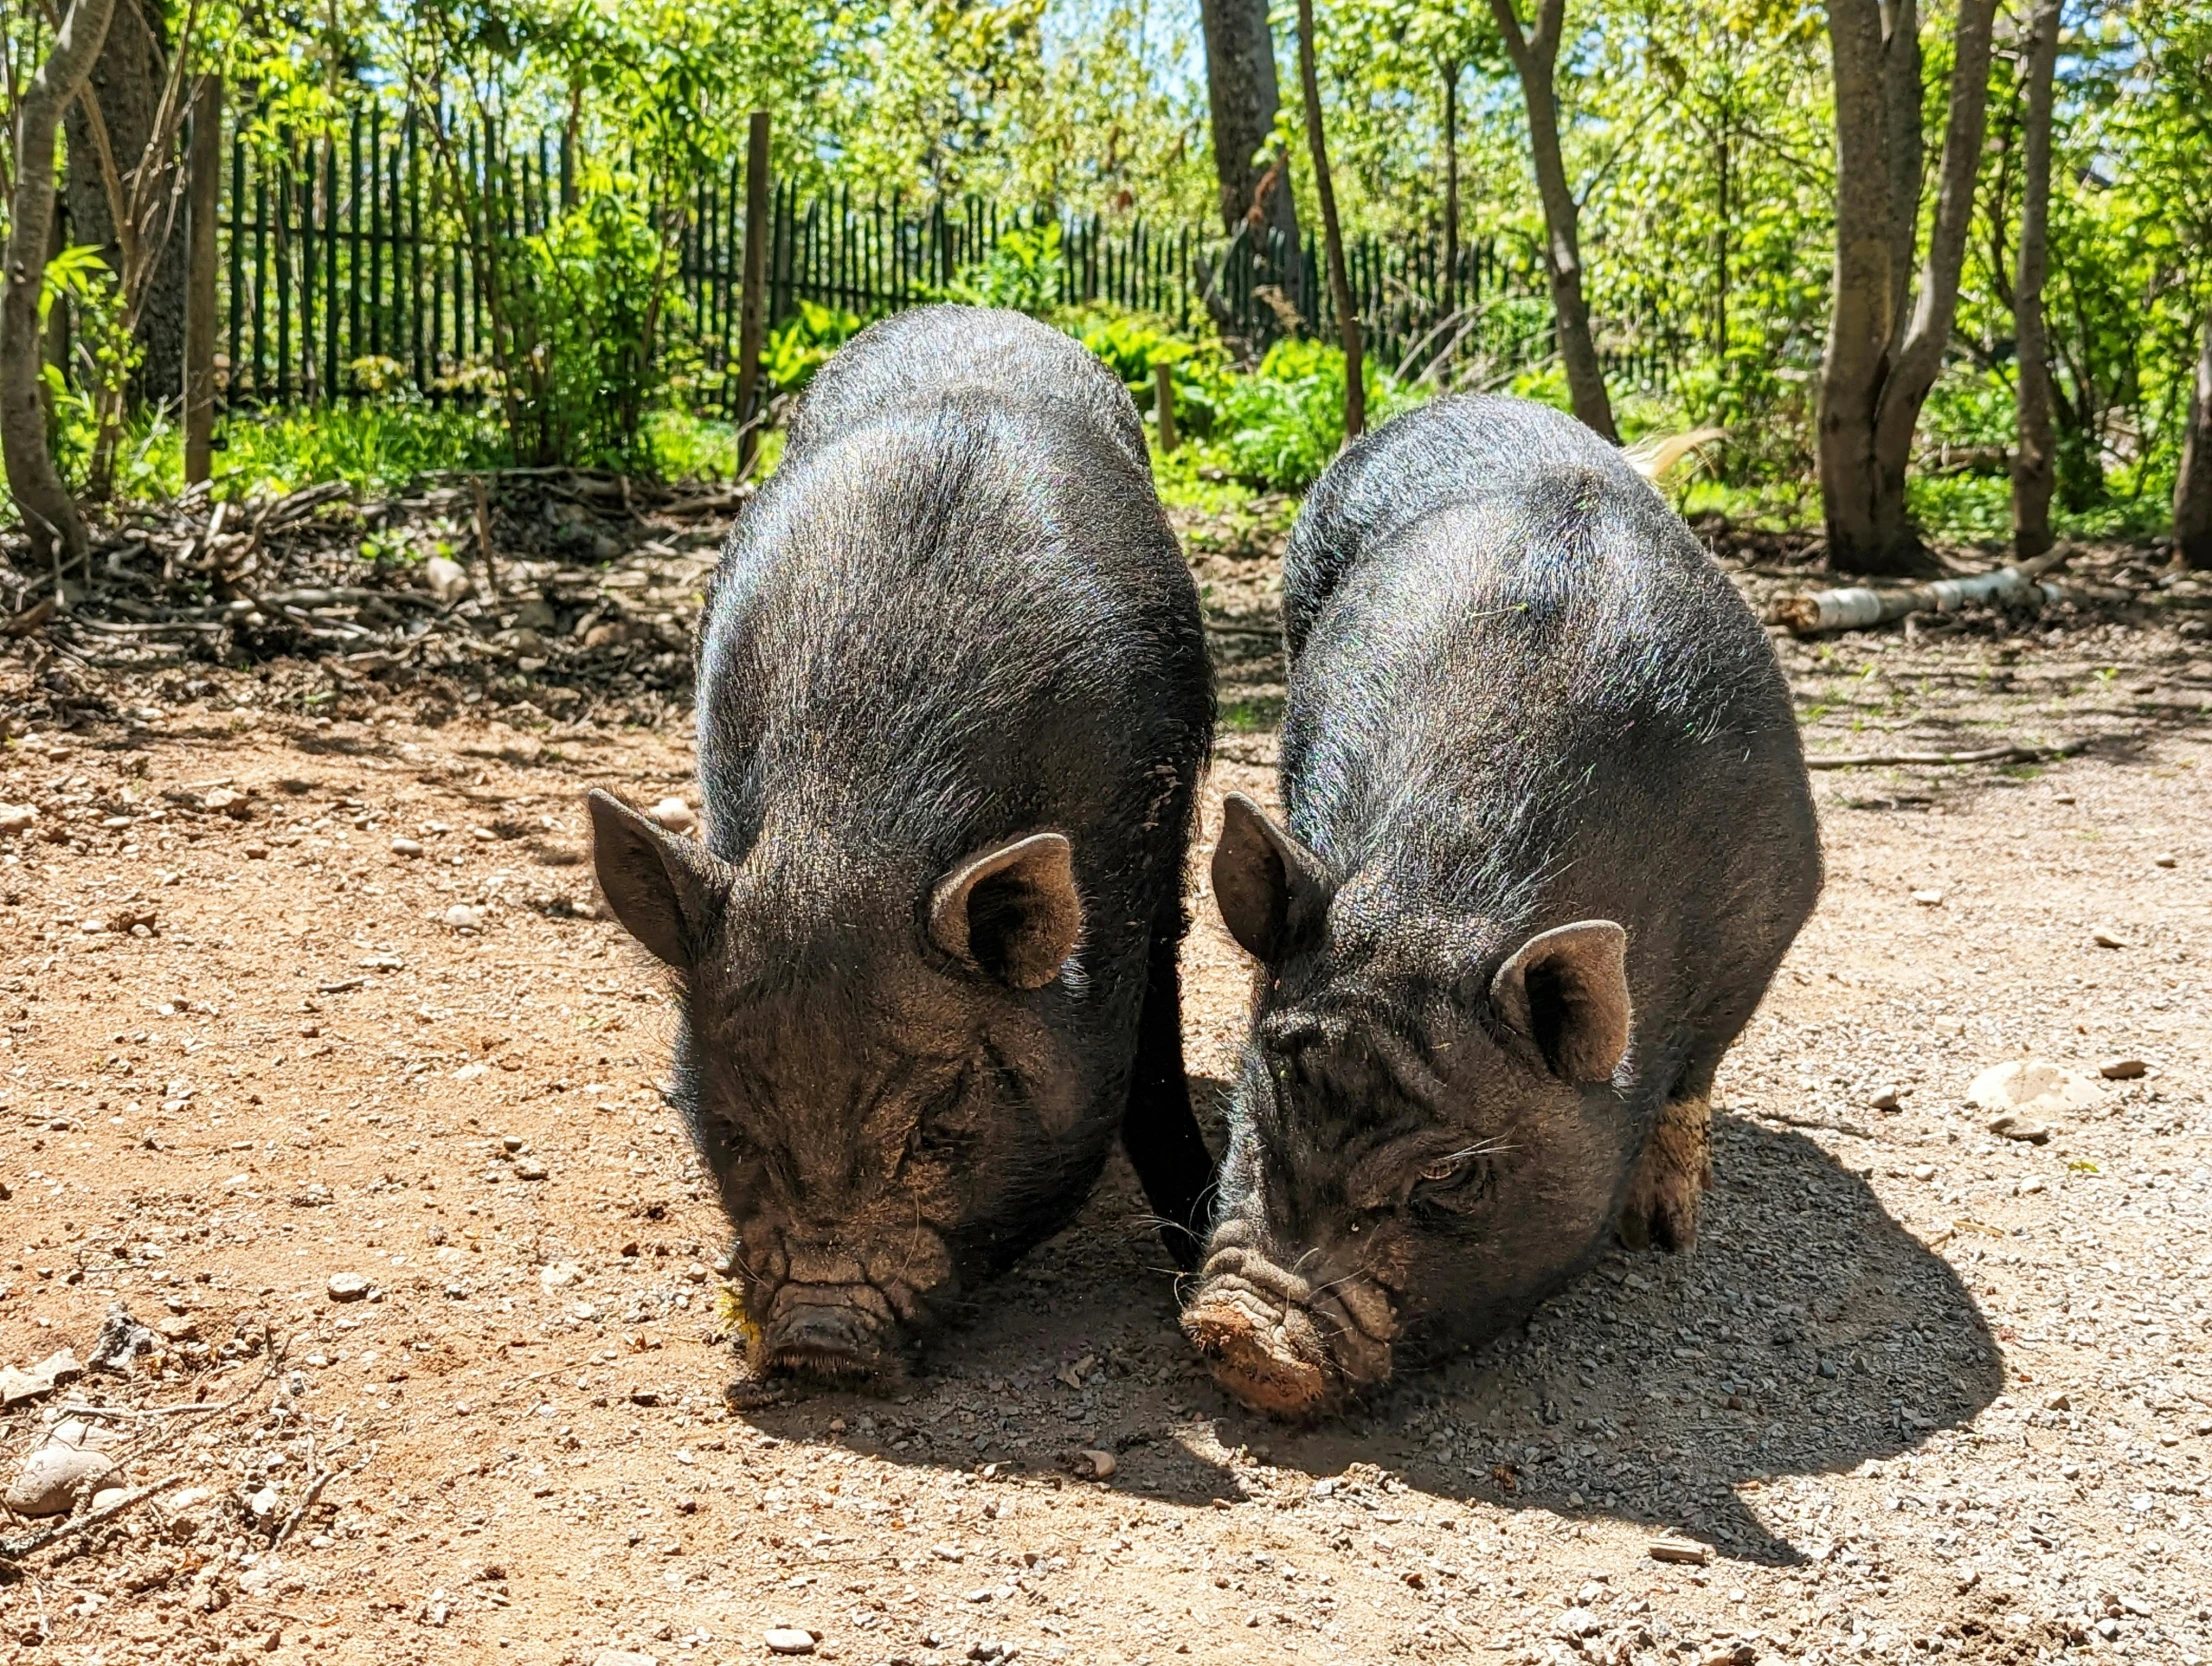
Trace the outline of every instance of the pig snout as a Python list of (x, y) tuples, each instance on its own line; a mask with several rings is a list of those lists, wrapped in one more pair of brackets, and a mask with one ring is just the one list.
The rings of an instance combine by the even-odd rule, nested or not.
[(944, 1298), (953, 1286), (951, 1261), (940, 1239), (912, 1231), (856, 1252), (784, 1235), (778, 1243), (767, 1233), (746, 1293), (751, 1359), (762, 1373), (786, 1373), (847, 1386), (894, 1388), (904, 1379), (907, 1350), (930, 1320), (930, 1296)]
[(1249, 1407), (1291, 1420), (1326, 1415), (1357, 1393), (1390, 1378), (1396, 1324), (1388, 1294), (1366, 1273), (1337, 1266), (1328, 1252), (1312, 1249), (1291, 1253), (1264, 1243), (1246, 1222), (1230, 1220), (1217, 1227), (1196, 1294), (1182, 1315), (1183, 1328), (1224, 1387)]
[(781, 1285), (769, 1300), (756, 1344), (757, 1361), (769, 1370), (839, 1381), (897, 1376), (901, 1368), (904, 1337), (896, 1316), (882, 1293), (867, 1283), (820, 1283), (793, 1281)]

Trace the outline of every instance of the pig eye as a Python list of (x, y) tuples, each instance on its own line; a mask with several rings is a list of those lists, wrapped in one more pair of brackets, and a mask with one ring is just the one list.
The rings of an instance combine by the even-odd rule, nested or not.
[(1440, 1182), (1448, 1180), (1461, 1173), (1471, 1159), (1457, 1156), (1436, 1160), (1420, 1170), (1420, 1178), (1427, 1182)]

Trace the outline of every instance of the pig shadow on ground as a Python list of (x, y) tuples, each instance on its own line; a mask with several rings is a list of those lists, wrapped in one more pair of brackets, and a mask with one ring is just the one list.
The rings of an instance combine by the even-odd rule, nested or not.
[[(2002, 1357), (1983, 1315), (1951, 1266), (1886, 1213), (1869, 1186), (1810, 1139), (1721, 1112), (1714, 1122), (1716, 1189), (1707, 1199), (1699, 1244), (1685, 1257), (1613, 1251), (1518, 1331), (1458, 1360), (1406, 1376), (1345, 1421), (1271, 1437), (1274, 1462), (1321, 1478), (1367, 1462), (1432, 1495), (1622, 1519), (1712, 1542), (1731, 1554), (1768, 1563), (1801, 1560), (1802, 1550), (1772, 1536), (1743, 1496), (1747, 1486), (1840, 1471), (1914, 1450), (1933, 1430), (1966, 1424), (2002, 1390)], [(1267, 1440), (1261, 1420), (1240, 1412), (1222, 1422), (1223, 1443)]]
[[(1914, 1450), (1932, 1430), (1966, 1424), (2001, 1391), (2002, 1359), (1984, 1318), (1952, 1269), (1884, 1211), (1869, 1187), (1810, 1139), (1723, 1113), (1715, 1121), (1717, 1181), (1697, 1248), (1683, 1257), (1613, 1251), (1520, 1330), (1466, 1356), (1407, 1374), (1344, 1418), (1293, 1429), (1238, 1407), (1213, 1384), (1176, 1328), (1175, 1281), (1144, 1217), (1141, 1195), (1119, 1158), (1080, 1220), (982, 1293), (973, 1319), (933, 1340), (902, 1400), (814, 1390), (747, 1415), (765, 1433), (829, 1441), (920, 1468), (1058, 1476), (1086, 1448), (1114, 1452), (1116, 1491), (1183, 1505), (1248, 1498), (1294, 1501), (1315, 1479), (1376, 1472), (1434, 1498), (1618, 1519), (1692, 1536), (1748, 1560), (1787, 1564), (1804, 1552), (1766, 1530), (1743, 1493), (1747, 1486), (1846, 1470)], [(1193, 1082), (1201, 1104), (1223, 1084)], [(1377, 1486), (1356, 1493), (1386, 1511)]]

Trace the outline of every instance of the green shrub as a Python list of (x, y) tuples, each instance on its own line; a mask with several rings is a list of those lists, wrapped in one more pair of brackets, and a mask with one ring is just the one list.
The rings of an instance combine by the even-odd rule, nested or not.
[(946, 287), (944, 299), (980, 306), (1009, 308), (1042, 318), (1058, 308), (1066, 270), (1061, 228), (1055, 219), (1036, 227), (1005, 229), (988, 257), (966, 268)]
[[(1207, 425), (1231, 472), (1253, 484), (1291, 492), (1311, 484), (1342, 447), (1344, 435), (1345, 360), (1340, 348), (1317, 340), (1287, 337), (1277, 340), (1251, 374), (1225, 370), (1194, 380), (1192, 405), (1207, 404)], [(1369, 361), (1363, 369), (1370, 427), (1421, 401)], [(1185, 397), (1179, 380), (1178, 399)]]
[(602, 188), (556, 216), (544, 233), (508, 241), (505, 248), (516, 402), (514, 449), (517, 459), (543, 464), (563, 462), (643, 470), (650, 460), (644, 437), (645, 419), (690, 368), (673, 345), (684, 340), (681, 294), (672, 280), (670, 251), (625, 194)]
[(804, 389), (825, 360), (863, 327), (864, 321), (858, 314), (800, 299), (797, 315), (767, 335), (762, 352), (762, 374), (769, 388), (779, 393), (796, 394)]

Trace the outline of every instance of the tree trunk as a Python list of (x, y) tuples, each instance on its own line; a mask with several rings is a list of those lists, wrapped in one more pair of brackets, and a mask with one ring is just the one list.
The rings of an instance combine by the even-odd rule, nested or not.
[(1279, 81), (1267, 0), (1201, 0), (1212, 138), (1222, 219), (1227, 232), (1247, 226), (1253, 251), (1265, 263), (1269, 255), (1267, 231), (1279, 232), (1285, 261), (1278, 279), (1291, 306), (1304, 313), (1305, 299), (1296, 210), (1285, 159), (1279, 152), (1266, 156), (1279, 106)]
[(1606, 439), (1617, 441), (1618, 436), (1590, 326), (1583, 289), (1578, 234), (1579, 207), (1566, 179), (1559, 135), (1555, 73), (1566, 0), (1540, 0), (1534, 34), (1524, 32), (1511, 0), (1491, 0), (1491, 7), (1520, 80), (1528, 113), (1534, 167), (1546, 225), (1545, 264), (1573, 414)]
[(1326, 151), (1323, 111), (1319, 97), (1312, 0), (1298, 0), (1300, 74), (1310, 158), (1314, 169), (1316, 194), (1322, 218), (1329, 279), (1345, 358), (1344, 429), (1347, 444), (1364, 431), (1363, 340), (1354, 298), (1349, 284), (1339, 218)]
[(2202, 570), (2212, 569), (2212, 316), (2207, 317), (2203, 347), (2196, 369), (2174, 503), (2174, 532), (2177, 558), (2186, 566)]
[(1923, 148), (1919, 139), (1920, 59), (1912, 0), (1898, 0), (1886, 22), (1880, 0), (1830, 0), (1829, 13), (1837, 135), (1836, 244), (1831, 320), (1821, 382), (1817, 445), (1830, 567), (1869, 576), (1926, 573), (1933, 565), (1908, 521), (1904, 484), (1918, 415), (1949, 345), (1983, 139), (1994, 0), (1959, 0), (1954, 62), (1934, 229), (1914, 294), (1912, 259)]
[(2015, 321), (2017, 445), (2011, 467), (2013, 540), (2016, 557), (2034, 557), (2051, 547), (2050, 506), (2055, 484), (2055, 447), (2047, 334), (2042, 298), (2047, 266), (2053, 80), (2062, 0), (2038, 0), (2031, 20), (2027, 54), (2019, 241), (2013, 308)]
[[(112, 22), (87, 90), (98, 105), (115, 169), (127, 198), (154, 131), (169, 66), (161, 0), (115, 0)], [(137, 400), (173, 401), (182, 399), (188, 263), (183, 237), (163, 235), (172, 222), (181, 226), (184, 216), (166, 211), (178, 171), (172, 145), (164, 143), (151, 160), (159, 179), (140, 200), (158, 206), (140, 232), (161, 244), (149, 264), (136, 335), (144, 355), (132, 388)], [(92, 127), (80, 104), (73, 104), (67, 113), (68, 157), (65, 190), (73, 243), (98, 245), (111, 271), (122, 274), (123, 260)]]
[(53, 172), (56, 131), (63, 111), (82, 86), (100, 50), (116, 0), (73, 0), (43, 66), (21, 95), (18, 108), (11, 224), (0, 280), (0, 447), (11, 492), (30, 534), (34, 551), (55, 560), (56, 607), (65, 604), (60, 591), (61, 559), (85, 560), (89, 549), (85, 526), (51, 457), (41, 387), (38, 305), (54, 208)]
[(1444, 309), (1448, 312), (1456, 308), (1459, 285), (1460, 243), (1460, 194), (1458, 136), (1458, 92), (1463, 66), (1454, 60), (1443, 66), (1444, 97), (1443, 114), (1445, 158), (1444, 230), (1445, 250)]

